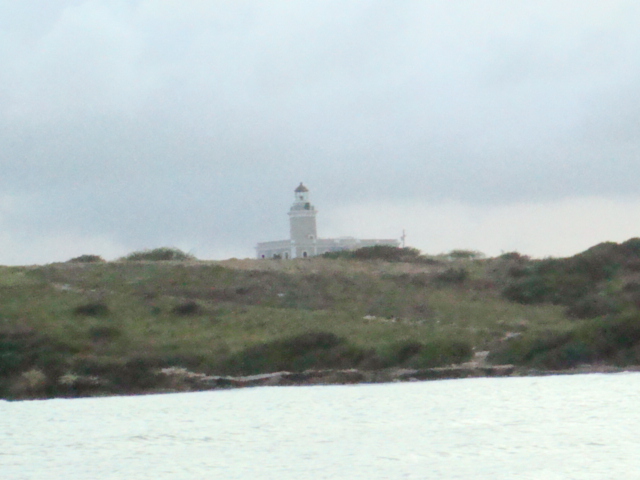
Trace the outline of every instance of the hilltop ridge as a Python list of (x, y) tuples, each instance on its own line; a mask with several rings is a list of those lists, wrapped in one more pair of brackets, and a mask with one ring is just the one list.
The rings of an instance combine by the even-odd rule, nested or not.
[[(307, 259), (201, 261), (172, 248), (134, 253), (111, 263), (87, 254), (64, 263), (25, 267), (0, 267), (0, 398), (33, 398), (174, 391), (230, 386), (226, 383), (197, 383), (194, 378), (241, 378), (278, 372), (323, 372), (321, 381), (372, 381), (395, 378), (387, 372), (415, 372), (402, 378), (442, 378), (445, 374), (423, 373), (456, 365), (458, 377), (466, 364), (472, 374), (491, 374), (492, 365), (514, 365), (515, 370), (499, 370), (503, 373), (550, 372), (593, 365), (600, 369), (640, 365), (640, 238), (621, 243), (603, 243), (569, 258), (536, 260), (515, 252), (488, 259), (476, 252), (456, 251), (440, 256), (425, 256), (415, 249), (380, 246)], [(328, 375), (332, 372), (358, 371), (362, 374)]]

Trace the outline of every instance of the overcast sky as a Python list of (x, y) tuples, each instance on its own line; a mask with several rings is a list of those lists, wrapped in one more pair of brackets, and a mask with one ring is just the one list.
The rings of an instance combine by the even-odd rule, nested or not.
[(602, 241), (622, 241), (640, 234), (640, 3), (636, 0), (496, 0), (420, 1), (332, 0), (212, 1), (180, 0), (0, 0), (0, 264), (47, 263), (93, 253), (112, 259), (138, 249), (175, 245), (202, 258), (252, 257), (256, 242), (288, 238), (288, 212), (296, 185), (303, 180), (318, 211), (318, 235), (397, 238), (406, 230), (407, 244), (433, 254), (466, 247), (492, 255), (515, 250), (535, 256), (569, 256)]

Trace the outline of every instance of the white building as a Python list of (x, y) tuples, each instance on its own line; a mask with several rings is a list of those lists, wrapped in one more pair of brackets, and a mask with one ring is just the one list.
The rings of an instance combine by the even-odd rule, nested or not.
[(319, 255), (328, 252), (347, 250), (353, 250), (364, 247), (383, 245), (398, 247), (400, 242), (394, 239), (357, 239), (350, 237), (331, 239), (317, 238), (316, 219), (317, 212), (309, 200), (309, 190), (301, 183), (295, 190), (295, 199), (288, 214), (290, 218), (290, 239), (257, 243), (257, 258), (304, 258)]

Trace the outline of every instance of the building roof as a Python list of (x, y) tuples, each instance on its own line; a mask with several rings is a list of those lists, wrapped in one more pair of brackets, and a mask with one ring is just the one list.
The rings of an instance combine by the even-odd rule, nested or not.
[(303, 192), (308, 192), (308, 189), (304, 186), (302, 182), (300, 182), (300, 184), (295, 190), (296, 193)]

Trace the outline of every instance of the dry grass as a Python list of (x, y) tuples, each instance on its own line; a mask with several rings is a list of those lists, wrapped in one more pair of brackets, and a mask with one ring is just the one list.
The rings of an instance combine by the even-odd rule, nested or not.
[[(511, 330), (560, 328), (567, 322), (559, 308), (547, 305), (525, 306), (505, 301), (494, 290), (430, 284), (430, 279), (442, 271), (444, 267), (318, 259), (294, 261), (229, 260), (222, 262), (191, 262), (80, 264), (59, 264), (33, 268), (4, 268), (0, 273), (0, 285), (4, 286), (0, 301), (5, 323), (27, 322), (31, 327), (89, 350), (93, 348), (86, 340), (88, 329), (102, 323), (119, 327), (124, 335), (113, 345), (99, 347), (110, 354), (122, 354), (135, 345), (144, 346), (144, 351), (178, 351), (237, 350), (251, 344), (312, 330), (332, 332), (362, 346), (375, 347), (405, 339), (422, 340), (435, 337), (464, 336), (480, 349)], [(105, 305), (109, 312), (100, 316), (80, 316), (72, 314), (79, 306), (97, 303)], [(199, 308), (187, 316), (177, 313), (176, 308), (185, 302), (197, 302)]]
[[(572, 323), (564, 317), (562, 308), (548, 305), (527, 306), (505, 301), (484, 277), (484, 264), (464, 259), (447, 265), (428, 265), (319, 259), (305, 260), (229, 260), (221, 262), (192, 261), (79, 263), (65, 263), (34, 267), (0, 267), (0, 331), (28, 328), (57, 345), (64, 345), (65, 355), (59, 374), (76, 374), (81, 365), (94, 365), (83, 374), (94, 375), (101, 366), (143, 361), (144, 369), (154, 365), (183, 365), (215, 372), (229, 358), (258, 345), (272, 343), (313, 332), (333, 334), (360, 352), (377, 352), (382, 355), (405, 344), (459, 340), (479, 350), (491, 349), (512, 332), (566, 331)], [(444, 284), (437, 277), (451, 267), (467, 271), (467, 278), (463, 284)], [(87, 306), (100, 306), (98, 314), (86, 314)], [(26, 370), (40, 367), (35, 363)]]

